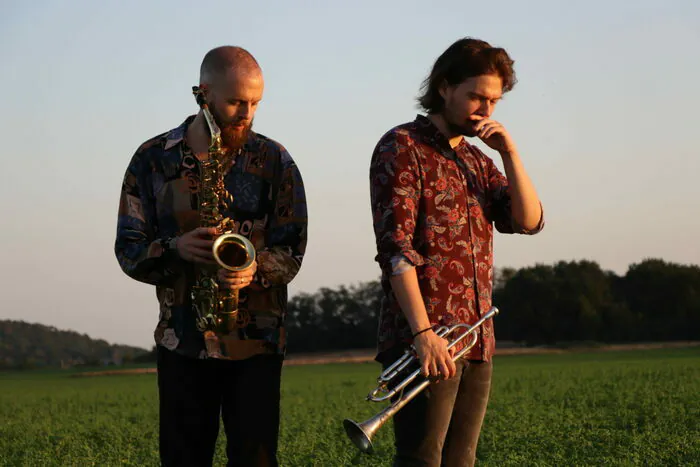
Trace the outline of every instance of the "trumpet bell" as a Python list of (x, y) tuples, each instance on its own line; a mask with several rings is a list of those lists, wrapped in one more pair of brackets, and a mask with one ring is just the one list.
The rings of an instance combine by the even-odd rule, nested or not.
[(251, 266), (256, 258), (256, 254), (253, 244), (246, 238), (237, 234), (225, 234), (218, 237), (215, 241), (212, 247), (212, 252), (217, 263), (223, 268), (233, 271), (239, 271), (244, 270)]
[(373, 453), (373, 446), (370, 437), (365, 432), (362, 425), (349, 419), (345, 419), (343, 423), (346, 433), (350, 440), (355, 444), (357, 448), (366, 453)]

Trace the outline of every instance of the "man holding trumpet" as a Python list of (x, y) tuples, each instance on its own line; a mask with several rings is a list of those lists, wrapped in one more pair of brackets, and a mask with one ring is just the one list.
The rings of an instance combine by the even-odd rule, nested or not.
[[(437, 325), (473, 324), (491, 308), (493, 261), (493, 228), (502, 233), (536, 234), (545, 227), (542, 205), (526, 172), (515, 144), (502, 124), (491, 119), (496, 103), (516, 84), (513, 62), (505, 50), (476, 39), (466, 38), (455, 42), (436, 60), (418, 102), (427, 115), (394, 127), (382, 136), (373, 153), (370, 169), (371, 202), (374, 230), (384, 293), (380, 315), (377, 360), (386, 368), (399, 358), (412, 343), (415, 347), (423, 375), (437, 379), (395, 415), (394, 428), (396, 443), (395, 466), (452, 466), (473, 465), (479, 436), (489, 397), (495, 341), (492, 319), (477, 329), (478, 337), (475, 345), (456, 363), (451, 357), (464, 343), (447, 350), (448, 341), (434, 333)], [(500, 155), (505, 169), (505, 177), (483, 152), (464, 138), (477, 138)]]

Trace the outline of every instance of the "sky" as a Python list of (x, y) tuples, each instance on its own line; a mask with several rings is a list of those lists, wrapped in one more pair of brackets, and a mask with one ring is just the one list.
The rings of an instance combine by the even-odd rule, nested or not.
[[(377, 140), (391, 127), (412, 120), (419, 113), (414, 100), (435, 59), (455, 40), (471, 35), (506, 48), (515, 61), (518, 82), (492, 115), (511, 133), (544, 206), (547, 227), (537, 236), (500, 235), (495, 238), (495, 266), (518, 267), (586, 259), (598, 262), (603, 268), (623, 275), (630, 265), (651, 257), (684, 264), (700, 264), (700, 151), (697, 110), (700, 105), (700, 3), (691, 0), (554, 2), (503, 0), (496, 2), (437, 1), (274, 2), (188, 1), (0, 1), (0, 134), (3, 166), (0, 201), (2, 219), (0, 319), (24, 320), (72, 330), (111, 342), (151, 348), (159, 311), (154, 287), (131, 280), (120, 269), (113, 251), (120, 185), (131, 156), (142, 142), (179, 124), (198, 109), (190, 88), (197, 83), (200, 60), (209, 49), (224, 44), (244, 46), (260, 61), (265, 77), (265, 95), (255, 117), (255, 130), (284, 144), (300, 168), (308, 197), (309, 241), (302, 269), (289, 288), (290, 294), (365, 282), (379, 278), (369, 206), (368, 163)], [(501, 169), (500, 156), (476, 141)]]

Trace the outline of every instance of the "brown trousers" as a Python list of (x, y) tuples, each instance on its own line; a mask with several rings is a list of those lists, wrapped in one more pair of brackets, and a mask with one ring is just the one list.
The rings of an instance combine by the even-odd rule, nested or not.
[[(394, 415), (393, 420), (396, 452), (393, 467), (458, 467), (474, 465), (478, 441), (490, 394), (492, 370), (492, 363), (460, 360), (457, 364), (457, 374), (452, 378), (429, 386)], [(384, 369), (402, 355), (403, 350), (389, 351), (386, 356), (380, 359)]]

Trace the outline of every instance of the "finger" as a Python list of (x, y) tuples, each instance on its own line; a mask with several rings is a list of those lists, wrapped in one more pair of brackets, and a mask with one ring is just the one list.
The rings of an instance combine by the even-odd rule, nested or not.
[(438, 370), (438, 366), (436, 361), (434, 360), (436, 359), (431, 359), (429, 367), (430, 371), (430, 376), (433, 377), (437, 376), (439, 375)]
[(500, 132), (500, 127), (498, 126), (489, 126), (485, 131), (482, 138), (486, 139), (499, 132)]
[(213, 257), (211, 253), (203, 252), (199, 250), (188, 251), (188, 253), (191, 261), (194, 261), (207, 264), (217, 264)]
[(470, 121), (472, 125), (476, 128), (476, 126), (484, 122), (488, 121), (488, 119), (482, 117), (476, 116), (470, 116), (468, 120)]
[(225, 269), (221, 269), (219, 273), (224, 277), (232, 279), (241, 279), (252, 280), (254, 275), (248, 271), (232, 271)]
[(422, 362), (421, 367), (421, 372), (422, 376), (427, 377), (425, 378), (429, 377), (430, 373), (429, 368), (429, 363), (426, 359), (426, 361)]
[(211, 250), (214, 242), (213, 240), (200, 238), (192, 238), (185, 244), (190, 245), (197, 248), (207, 249)]
[(211, 251), (211, 250), (206, 249), (194, 248), (187, 248), (185, 251), (191, 255), (193, 256), (201, 259), (214, 260), (214, 257)]
[(228, 285), (228, 286), (240, 288), (246, 287), (251, 284), (251, 280), (248, 278), (225, 278), (219, 281)]
[(234, 276), (230, 275), (228, 270), (223, 269), (219, 269), (217, 276), (222, 281), (227, 283), (236, 284), (244, 283), (249, 281), (249, 278), (243, 277)]
[(439, 366), (440, 376), (445, 380), (449, 378), (449, 368), (447, 364), (447, 360), (443, 358), (441, 358), (439, 362)]
[(239, 290), (245, 287), (247, 287), (247, 283), (246, 285), (238, 284), (220, 283), (220, 287), (221, 287), (227, 290)]
[(474, 125), (474, 128), (477, 133), (481, 131), (487, 124), (491, 122), (491, 120), (485, 119), (476, 120), (476, 122)]
[(193, 232), (193, 235), (197, 237), (203, 237), (214, 236), (218, 234), (218, 229), (214, 227), (198, 227), (200, 228), (196, 228)]
[(448, 378), (451, 378), (455, 376), (457, 371), (455, 362), (450, 358), (451, 359), (447, 360), (448, 370), (449, 368), (449, 374)]
[(491, 121), (488, 122), (481, 126), (478, 132), (480, 137), (484, 137), (485, 134), (492, 128), (496, 125), (496, 123)]

